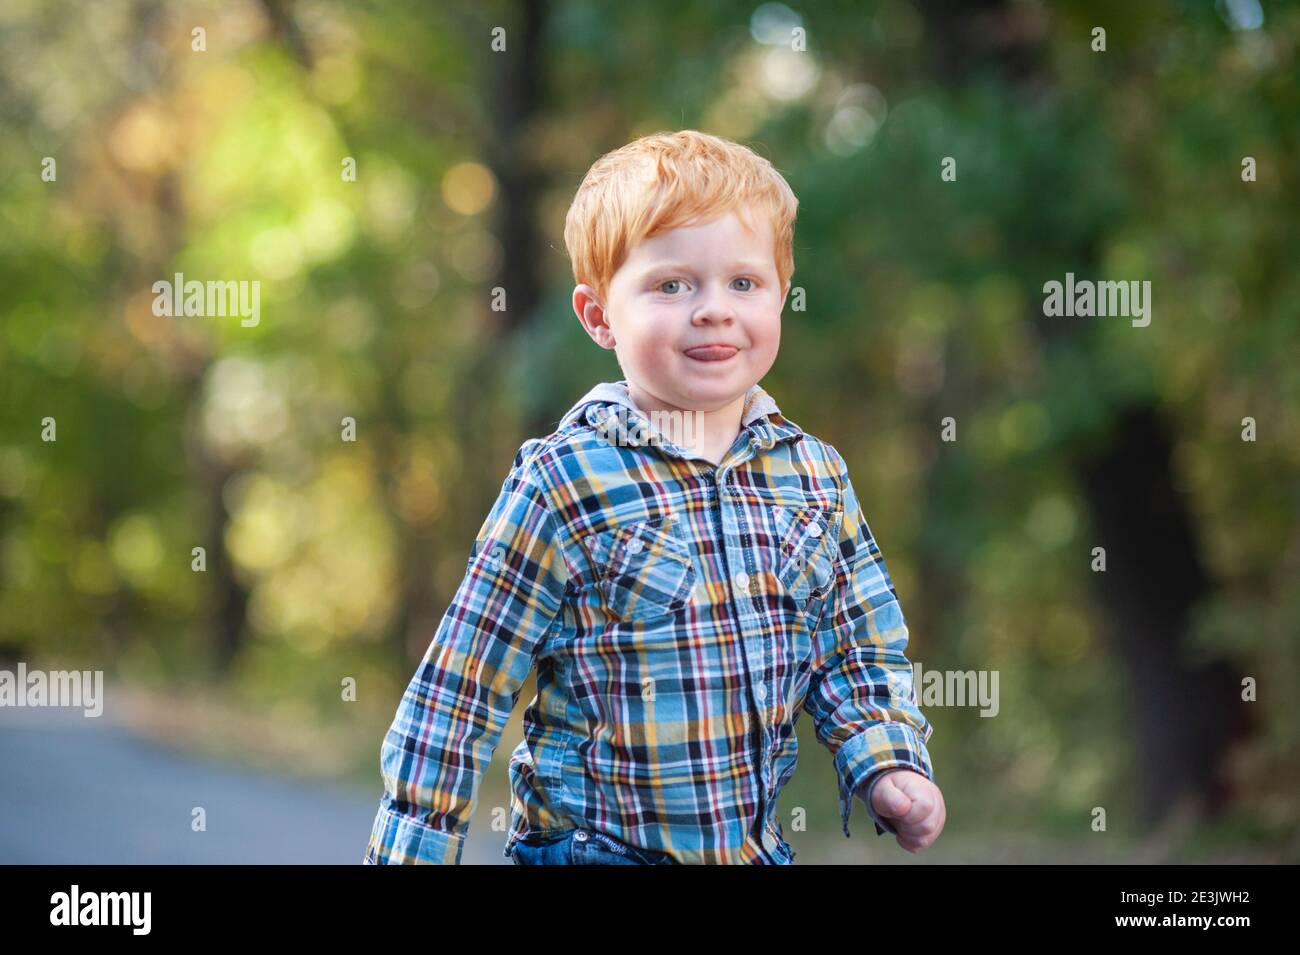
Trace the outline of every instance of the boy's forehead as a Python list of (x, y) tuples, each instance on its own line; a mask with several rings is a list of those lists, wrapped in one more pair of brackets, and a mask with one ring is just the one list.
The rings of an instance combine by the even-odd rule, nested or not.
[(676, 261), (684, 255), (695, 261), (706, 253), (711, 260), (718, 259), (722, 264), (758, 268), (773, 265), (775, 261), (774, 236), (770, 230), (749, 228), (733, 211), (705, 223), (692, 223), (662, 231), (635, 244), (629, 251), (625, 264), (637, 266), (651, 264), (691, 264), (687, 261)]

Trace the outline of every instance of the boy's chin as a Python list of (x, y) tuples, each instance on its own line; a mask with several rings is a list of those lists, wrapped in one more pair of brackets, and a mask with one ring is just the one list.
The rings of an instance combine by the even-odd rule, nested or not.
[(686, 389), (677, 405), (683, 409), (707, 413), (718, 411), (743, 398), (752, 386), (752, 382), (737, 390), (737, 385), (710, 387), (693, 387)]
[(744, 397), (755, 382), (742, 381), (676, 380), (664, 380), (652, 381), (627, 379), (642, 390), (664, 402), (682, 410), (706, 413), (717, 411)]

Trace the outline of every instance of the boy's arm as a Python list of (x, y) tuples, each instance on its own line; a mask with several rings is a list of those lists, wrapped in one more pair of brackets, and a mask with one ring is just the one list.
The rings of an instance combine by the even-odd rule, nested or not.
[(814, 636), (814, 666), (806, 703), (819, 739), (833, 755), (839, 784), (842, 827), (846, 836), (855, 793), (865, 801), (878, 835), (895, 831), (870, 806), (870, 791), (888, 769), (911, 769), (934, 780), (927, 747), (932, 728), (915, 703), (911, 664), (905, 655), (909, 634), (894, 587), (879, 549), (865, 519), (842, 457), (830, 448), (841, 472), (843, 509), (834, 581)]
[(477, 803), (479, 783), (547, 631), (558, 620), (568, 574), (558, 538), (559, 529), (530, 467), (521, 467), (523, 448), (476, 538), (465, 576), (401, 702), (381, 747), (381, 772), (385, 786), (364, 861), (368, 864), (459, 863), (469, 822)]

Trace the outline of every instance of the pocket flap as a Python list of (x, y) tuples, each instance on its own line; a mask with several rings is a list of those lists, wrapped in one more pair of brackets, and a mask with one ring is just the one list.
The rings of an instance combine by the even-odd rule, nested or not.
[(587, 537), (587, 544), (602, 592), (611, 611), (624, 620), (639, 620), (676, 612), (688, 602), (695, 585), (695, 572), (688, 544), (675, 533), (671, 514), (622, 525)]
[(773, 506), (773, 516), (779, 532), (781, 559), (778, 577), (786, 590), (803, 597), (829, 586), (833, 568), (834, 541), (838, 533), (839, 515), (827, 509), (780, 504)]
[(672, 515), (664, 515), (616, 527), (588, 537), (588, 547), (594, 567), (602, 578), (625, 572), (630, 563), (644, 564), (657, 560), (661, 557), (676, 560), (689, 566), (691, 562), (689, 546), (672, 530)]

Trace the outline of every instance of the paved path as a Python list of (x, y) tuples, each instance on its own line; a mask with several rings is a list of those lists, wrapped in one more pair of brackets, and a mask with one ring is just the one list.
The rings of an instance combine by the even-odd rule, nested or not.
[[(361, 864), (380, 793), (378, 781), (374, 793), (312, 783), (305, 785), (283, 777), (211, 763), (166, 748), (98, 718), (85, 718), (79, 710), (5, 708), (0, 709), (0, 863), (121, 864), (156, 863)], [(503, 833), (470, 833), (462, 860), (466, 864), (510, 864), (501, 854)], [(191, 810), (198, 805), (206, 810), (207, 832), (191, 831)]]

